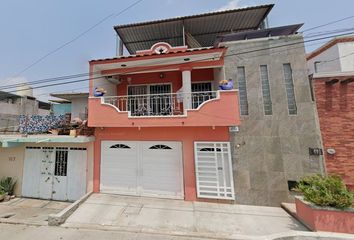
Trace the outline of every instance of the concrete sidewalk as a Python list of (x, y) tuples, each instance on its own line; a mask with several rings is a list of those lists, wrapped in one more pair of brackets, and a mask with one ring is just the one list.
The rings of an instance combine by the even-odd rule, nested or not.
[(131, 197), (115, 195), (99, 194), (94, 194), (61, 226), (68, 227), (72, 227), (96, 229), (147, 233), (168, 234), (179, 236), (218, 238), (226, 238), (230, 239), (242, 236), (264, 236), (268, 235), (294, 231), (307, 231), (307, 229), (289, 215), (282, 208), (239, 205), (220, 204), (197, 202), (186, 202), (178, 200), (172, 200), (148, 198)]
[(0, 223), (13, 223), (20, 224), (43, 225), (47, 225), (47, 222), (49, 214), (57, 213), (72, 203), (66, 202), (59, 202), (55, 201), (34, 199), (22, 198), (16, 198), (6, 202), (0, 202)]

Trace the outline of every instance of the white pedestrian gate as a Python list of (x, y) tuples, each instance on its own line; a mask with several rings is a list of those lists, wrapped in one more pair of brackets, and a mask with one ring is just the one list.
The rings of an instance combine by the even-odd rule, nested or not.
[(73, 201), (78, 199), (86, 193), (86, 179), (87, 157), (86, 148), (53, 147), (34, 147), (30, 146), (26, 147), (24, 165), (22, 196), (26, 197), (57, 200), (64, 201), (68, 200)]
[(195, 164), (196, 172), (197, 194), (198, 198), (203, 198), (224, 199), (231, 200), (235, 199), (233, 179), (232, 166), (230, 148), (230, 142), (195, 142)]

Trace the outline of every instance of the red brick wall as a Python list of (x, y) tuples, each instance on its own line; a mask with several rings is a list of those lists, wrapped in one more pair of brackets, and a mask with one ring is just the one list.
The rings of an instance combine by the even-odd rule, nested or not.
[[(317, 107), (319, 116), (320, 126), (324, 147), (324, 152), (327, 171), (328, 174), (336, 174), (342, 176), (345, 182), (349, 187), (354, 188), (354, 82), (347, 84), (342, 84), (338, 82), (334, 84), (326, 84), (325, 82), (332, 79), (337, 79), (340, 81), (349, 78), (347, 77), (333, 77), (329, 78), (318, 78), (313, 80), (313, 84)], [(325, 151), (329, 148), (333, 148), (337, 151), (334, 155), (330, 155)]]

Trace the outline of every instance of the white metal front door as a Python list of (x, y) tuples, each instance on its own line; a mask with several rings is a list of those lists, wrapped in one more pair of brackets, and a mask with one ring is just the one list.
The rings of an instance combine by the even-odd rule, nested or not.
[(149, 141), (144, 142), (120, 141), (103, 141), (101, 145), (101, 192), (133, 195), (142, 196), (153, 196), (169, 198), (183, 198), (183, 178), (182, 155), (182, 146), (180, 142), (165, 142)]
[(204, 198), (225, 199), (232, 200), (235, 198), (234, 189), (232, 167), (230, 148), (230, 142), (195, 142), (195, 162), (196, 174), (197, 190), (197, 194), (199, 198)]
[(67, 170), (67, 196), (68, 200), (73, 201), (78, 199), (83, 196), (86, 192), (86, 183), (87, 161), (87, 152), (86, 148), (70, 148), (69, 152)]
[(58, 200), (64, 201), (69, 200), (75, 201), (85, 194), (86, 188), (87, 153), (86, 148), (50, 147), (30, 147), (26, 147), (24, 164), (23, 179), (22, 196), (27, 197)]
[(42, 150), (43, 154), (41, 155), (40, 159), (38, 159), (40, 162), (40, 177), (39, 194), (39, 198), (46, 199), (51, 199), (52, 197), (53, 174), (54, 168), (55, 154), (54, 150), (55, 151), (53, 147), (43, 147)]
[(25, 154), (24, 166), (23, 175), (22, 192), (22, 196), (27, 197), (35, 198), (39, 198), (39, 191), (40, 181), (41, 171), (40, 173), (41, 167), (41, 162), (43, 154), (41, 147), (34, 147), (28, 146), (30, 147), (26, 147)]
[(68, 148), (66, 147), (57, 147), (55, 151), (55, 156), (54, 167), (53, 176), (52, 199), (55, 200), (65, 201), (68, 200), (67, 193), (67, 178), (68, 156)]

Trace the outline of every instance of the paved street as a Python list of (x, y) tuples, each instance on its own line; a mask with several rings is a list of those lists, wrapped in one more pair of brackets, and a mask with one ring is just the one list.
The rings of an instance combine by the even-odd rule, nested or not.
[[(149, 240), (187, 240), (192, 239), (189, 237), (178, 237), (162, 235), (125, 232), (109, 231), (94, 230), (86, 229), (64, 228), (60, 227), (36, 226), (16, 225), (12, 224), (0, 224), (0, 239), (26, 240), (30, 239), (53, 240), (110, 240), (136, 240), (140, 239)], [(191, 238), (197, 240), (201, 240), (201, 238)]]
[[(197, 238), (188, 236), (179, 236), (155, 234), (130, 232), (114, 231), (106, 231), (91, 229), (82, 229), (58, 227), (38, 226), (33, 226), (14, 224), (0, 224), (0, 239), (25, 240), (31, 239), (50, 240), (126, 240), (201, 240), (206, 238)], [(311, 240), (318, 240), (322, 239), (329, 240), (347, 240), (354, 239), (349, 235), (327, 233), (297, 232), (287, 232), (289, 233), (265, 236), (235, 236), (234, 240)], [(207, 238), (210, 240), (217, 240), (213, 238)]]

